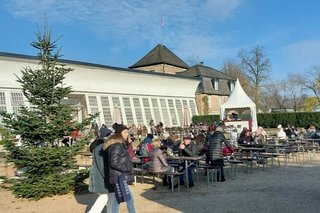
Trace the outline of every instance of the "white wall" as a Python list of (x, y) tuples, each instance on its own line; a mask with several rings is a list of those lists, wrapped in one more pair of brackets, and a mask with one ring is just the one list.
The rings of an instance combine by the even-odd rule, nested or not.
[[(175, 76), (168, 76), (139, 73), (132, 71), (113, 70), (109, 68), (98, 68), (90, 66), (85, 66), (74, 64), (67, 64), (67, 66), (74, 69), (74, 71), (67, 74), (65, 82), (67, 85), (71, 85), (74, 91), (89, 92), (111, 93), (120, 94), (150, 95), (180, 97), (195, 97), (195, 92), (200, 81), (199, 80), (191, 79), (178, 78)], [(21, 68), (29, 66), (34, 69), (39, 67), (36, 61), (21, 59), (10, 60), (6, 57), (0, 57), (0, 88), (20, 88), (19, 84), (16, 80), (15, 74), (21, 77)]]
[[(113, 69), (109, 67), (98, 67), (76, 64), (68, 64), (66, 66), (75, 70), (68, 73), (64, 82), (68, 86), (72, 86), (73, 93), (86, 96), (86, 112), (91, 113), (91, 107), (87, 96), (95, 96), (98, 101), (97, 109), (102, 112), (102, 106), (100, 102), (100, 96), (108, 96), (110, 100), (110, 111), (113, 111), (113, 104), (111, 100), (112, 97), (119, 97), (122, 104), (122, 97), (129, 97), (131, 102), (133, 97), (139, 97), (140, 101), (144, 98), (148, 98), (151, 104), (151, 99), (156, 98), (159, 102), (161, 98), (166, 100), (166, 106), (168, 100), (178, 101), (182, 107), (184, 100), (189, 104), (185, 106), (189, 109), (190, 115), (197, 114), (196, 107), (191, 107), (191, 102), (195, 103), (195, 93), (200, 80), (183, 78), (179, 78), (175, 76), (143, 73), (133, 70), (123, 70)], [(15, 75), (21, 76), (21, 71), (23, 67), (30, 67), (33, 69), (41, 68), (36, 60), (17, 58), (13, 58), (0, 56), (0, 92), (4, 92), (7, 100), (6, 103), (8, 112), (12, 112), (14, 107), (10, 105), (11, 92), (17, 91), (21, 88)], [(147, 125), (149, 121), (144, 113), (144, 109), (142, 109), (143, 115), (143, 123)], [(182, 117), (180, 107), (179, 110), (175, 109), (175, 114), (177, 118)], [(108, 123), (101, 112), (99, 121), (102, 123)], [(170, 121), (167, 126), (177, 125), (172, 123), (172, 117), (169, 112), (169, 117)], [(123, 106), (119, 106), (122, 107), (123, 121), (126, 122), (125, 112)], [(151, 110), (152, 118), (155, 119), (154, 112), (151, 105)], [(135, 123), (137, 119), (134, 108), (133, 115)], [(159, 106), (161, 117), (163, 120), (162, 108)], [(178, 126), (182, 124), (178, 120)]]

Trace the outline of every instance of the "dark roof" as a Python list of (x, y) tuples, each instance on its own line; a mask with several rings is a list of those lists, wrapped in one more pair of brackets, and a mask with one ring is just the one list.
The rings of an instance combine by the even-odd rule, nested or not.
[(232, 77), (222, 72), (207, 66), (200, 65), (196, 65), (190, 68), (185, 71), (177, 73), (177, 75), (181, 76), (196, 77), (205, 77), (222, 79), (233, 80), (237, 80)]
[[(182, 72), (177, 73), (176, 75), (180, 76), (191, 77), (196, 77), (201, 78), (201, 82), (198, 87), (197, 89), (197, 93), (205, 94), (222, 95), (226, 95), (226, 96), (230, 95), (232, 91), (230, 89), (230, 81), (235, 81), (236, 79), (224, 73), (210, 67), (205, 66), (201, 65), (195, 65), (187, 70)], [(219, 81), (219, 89), (215, 91), (212, 79), (218, 79)]]
[[(173, 78), (181, 78), (195, 80), (199, 80), (199, 78), (194, 79), (196, 78), (185, 76), (180, 76), (169, 74), (157, 72), (147, 72), (143, 70), (136, 69), (132, 69), (117, 67), (104, 65), (91, 63), (78, 61), (62, 59), (59, 59), (59, 62), (65, 64), (71, 64), (85, 66), (100, 68), (105, 69), (111, 69), (120, 71), (124, 72), (139, 73), (147, 75), (154, 75), (167, 76)], [(20, 54), (12, 53), (0, 52), (0, 57), (16, 58), (20, 59), (31, 60), (39, 61), (40, 60), (39, 56), (33, 56)]]
[(159, 44), (154, 48), (141, 59), (133, 65), (128, 68), (136, 68), (161, 64), (166, 64), (174, 66), (188, 69), (189, 67), (186, 63), (177, 56), (165, 46), (160, 44)]

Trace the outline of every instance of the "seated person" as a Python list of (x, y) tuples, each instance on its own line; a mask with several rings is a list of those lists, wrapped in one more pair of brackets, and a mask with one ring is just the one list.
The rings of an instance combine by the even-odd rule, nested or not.
[[(143, 168), (149, 171), (154, 172), (162, 172), (171, 171), (171, 167), (168, 164), (165, 158), (161, 149), (160, 150), (161, 143), (159, 139), (153, 139), (151, 144), (152, 148), (150, 152), (148, 154), (148, 161), (147, 163), (143, 165)], [(163, 179), (163, 185), (167, 185), (168, 184), (167, 179), (165, 176)]]
[(161, 148), (161, 149), (166, 150), (169, 148), (172, 151), (174, 144), (174, 140), (172, 136), (167, 136), (165, 133), (164, 135), (163, 142)]
[(311, 124), (307, 130), (307, 139), (319, 139), (319, 136), (318, 136), (316, 128), (314, 124)]
[(251, 144), (253, 141), (253, 139), (251, 135), (250, 136), (250, 131), (248, 129), (244, 129), (240, 135), (239, 140), (238, 138), (238, 143), (239, 145), (244, 144)]
[(291, 125), (287, 125), (286, 129), (285, 127), (284, 130), (285, 134), (286, 132), (286, 137), (288, 138), (292, 138), (293, 133), (294, 135), (293, 130), (290, 126)]
[(238, 114), (234, 113), (232, 113), (232, 119), (234, 120), (238, 120)]
[(183, 156), (194, 157), (198, 156), (198, 152), (196, 143), (189, 137), (184, 137), (182, 143), (180, 143), (179, 148), (179, 156)]
[(267, 135), (263, 128), (264, 127), (259, 126), (257, 130), (254, 133), (254, 139), (253, 139), (255, 144), (263, 144), (266, 140)]
[(161, 143), (159, 139), (153, 139), (151, 144), (152, 148), (150, 152), (148, 154), (148, 162), (143, 166), (149, 171), (154, 172), (158, 172), (169, 171), (170, 169), (161, 149), (160, 150)]
[[(181, 156), (194, 157), (198, 156), (198, 152), (196, 143), (193, 140), (192, 142), (190, 137), (184, 137), (182, 142), (179, 146), (179, 155)], [(188, 167), (188, 175), (189, 183), (186, 184), (189, 184), (189, 188), (190, 187), (194, 186), (192, 174), (192, 167)], [(178, 172), (182, 172), (186, 169), (184, 163), (183, 162), (180, 166), (183, 168)], [(183, 185), (184, 185), (184, 181), (183, 176), (180, 176), (180, 184)]]
[(151, 144), (153, 137), (153, 135), (152, 134), (148, 134), (146, 138), (140, 142), (140, 143), (137, 147), (139, 151), (138, 150), (137, 155), (142, 156), (148, 156), (148, 153), (151, 149)]
[(168, 155), (170, 153), (174, 154), (178, 153), (180, 142), (180, 140), (178, 140), (178, 135), (174, 133), (175, 134), (170, 135), (167, 139), (168, 140), (164, 141), (163, 146), (162, 148), (167, 150)]
[(277, 139), (280, 141), (286, 140), (287, 136), (283, 129), (281, 124), (279, 124), (277, 128), (280, 130), (277, 132)]

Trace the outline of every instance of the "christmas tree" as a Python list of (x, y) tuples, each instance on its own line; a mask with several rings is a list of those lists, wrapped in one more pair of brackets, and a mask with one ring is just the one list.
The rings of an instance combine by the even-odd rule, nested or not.
[(36, 34), (36, 40), (31, 43), (33, 47), (39, 50), (39, 69), (33, 69), (29, 67), (21, 68), (22, 76), (16, 80), (21, 84), (23, 93), (30, 104), (30, 107), (22, 106), (18, 114), (12, 114), (5, 112), (0, 113), (2, 117), (4, 126), (10, 130), (13, 134), (20, 135), (24, 145), (18, 148), (13, 142), (9, 141), (4, 145), (9, 152), (8, 159), (13, 162), (16, 168), (23, 171), (22, 178), (16, 181), (11, 188), (15, 194), (19, 197), (38, 199), (47, 196), (66, 193), (74, 189), (77, 172), (74, 158), (84, 147), (89, 141), (91, 135), (86, 135), (72, 146), (68, 146), (60, 147), (58, 142), (62, 140), (64, 136), (69, 136), (74, 129), (82, 129), (87, 125), (89, 125), (96, 115), (88, 117), (80, 123), (73, 120), (73, 116), (76, 109), (71, 106), (64, 104), (62, 100), (73, 91), (70, 86), (66, 86), (63, 82), (66, 74), (72, 71), (72, 69), (59, 62), (59, 50), (57, 49), (56, 42), (51, 40), (51, 33), (46, 23), (43, 33), (38, 30)]

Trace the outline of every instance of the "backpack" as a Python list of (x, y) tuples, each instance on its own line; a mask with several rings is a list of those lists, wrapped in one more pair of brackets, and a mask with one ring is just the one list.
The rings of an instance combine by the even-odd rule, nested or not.
[(143, 143), (140, 150), (140, 155), (143, 156), (148, 156), (149, 151), (150, 153), (151, 148), (151, 144), (149, 143)]

